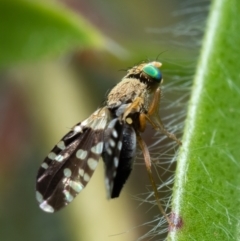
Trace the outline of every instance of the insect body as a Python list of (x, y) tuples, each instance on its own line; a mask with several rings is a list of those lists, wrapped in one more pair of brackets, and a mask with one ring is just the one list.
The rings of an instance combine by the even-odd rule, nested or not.
[[(36, 189), (36, 197), (41, 209), (51, 213), (56, 211), (69, 204), (74, 198), (88, 183), (102, 156), (105, 166), (105, 182), (108, 198), (113, 198), (118, 197), (124, 184), (131, 172), (137, 146), (137, 142), (142, 150), (150, 179), (153, 185), (156, 198), (158, 198), (157, 190), (151, 174), (151, 162), (148, 150), (140, 135), (145, 129), (147, 120), (152, 125), (154, 129), (159, 130), (180, 144), (180, 141), (172, 134), (165, 129), (158, 114), (161, 92), (160, 85), (162, 81), (162, 76), (160, 71), (161, 63), (155, 61), (148, 63), (143, 63), (128, 70), (126, 75), (108, 94), (105, 106), (95, 111), (90, 117), (74, 126), (69, 133), (66, 134), (47, 156), (38, 171)], [(161, 207), (160, 208), (161, 212), (164, 212)]]

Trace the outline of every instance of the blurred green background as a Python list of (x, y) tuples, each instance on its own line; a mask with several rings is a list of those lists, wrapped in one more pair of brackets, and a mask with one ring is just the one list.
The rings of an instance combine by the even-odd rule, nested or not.
[(164, 86), (165, 85), (162, 116), (167, 127), (169, 119), (173, 119), (174, 113), (180, 113), (169, 125), (173, 132), (180, 135), (185, 113), (184, 109), (191, 84), (191, 80), (201, 39), (204, 20), (208, 10), (208, 1), (196, 1), (193, 5), (191, 1), (165, 0), (137, 1), (93, 1), (76, 0), (64, 1), (8, 1), (0, 0), (0, 157), (0, 240), (14, 241), (19, 240), (69, 241), (82, 240), (115, 240), (148, 240), (153, 234), (152, 240), (160, 240), (161, 226), (158, 221), (160, 215), (158, 209), (149, 201), (143, 204), (142, 200), (150, 193), (149, 181), (143, 164), (139, 160), (119, 198), (111, 201), (106, 200), (102, 163), (98, 168), (87, 188), (78, 196), (71, 205), (58, 213), (50, 215), (40, 210), (35, 199), (35, 180), (37, 171), (41, 163), (52, 147), (73, 125), (87, 117), (102, 103), (108, 89), (114, 86), (125, 74), (124, 70), (144, 60), (153, 60), (157, 59), (163, 63)]

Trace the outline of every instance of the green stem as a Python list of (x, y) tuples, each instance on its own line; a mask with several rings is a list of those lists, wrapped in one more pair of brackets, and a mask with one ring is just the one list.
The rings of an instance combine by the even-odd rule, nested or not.
[(206, 35), (204, 40), (200, 59), (196, 74), (186, 122), (185, 133), (183, 139), (183, 145), (180, 151), (176, 175), (176, 180), (174, 188), (172, 213), (174, 217), (179, 217), (178, 222), (175, 230), (169, 233), (169, 240), (239, 240), (240, 231), (239, 230), (240, 210), (239, 206), (240, 194), (240, 130), (239, 126), (240, 120), (239, 110), (240, 102), (239, 48), (240, 44), (240, 1), (236, 0), (215, 0), (212, 6), (210, 16), (208, 22)]

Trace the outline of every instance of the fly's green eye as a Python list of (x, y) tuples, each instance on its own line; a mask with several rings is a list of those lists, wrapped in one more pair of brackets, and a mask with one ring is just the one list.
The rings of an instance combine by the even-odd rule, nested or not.
[(159, 69), (154, 66), (150, 64), (148, 64), (143, 67), (143, 72), (149, 76), (154, 79), (158, 82), (160, 82), (162, 78), (162, 75)]

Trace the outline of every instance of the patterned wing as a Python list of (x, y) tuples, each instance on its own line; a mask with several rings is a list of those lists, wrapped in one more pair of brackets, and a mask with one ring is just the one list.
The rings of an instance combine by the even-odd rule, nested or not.
[(118, 197), (120, 193), (122, 188), (125, 183), (131, 172), (134, 159), (136, 152), (136, 134), (132, 126), (131, 126), (126, 123), (121, 124), (118, 119), (113, 119), (108, 125), (104, 133), (104, 147), (102, 156), (105, 164), (105, 182), (107, 193), (108, 198), (113, 198)]
[(109, 116), (109, 112), (107, 108), (99, 109), (95, 112), (86, 120), (74, 126), (70, 132), (62, 138), (60, 142), (56, 145), (45, 159), (38, 171), (36, 189), (36, 197), (40, 207), (43, 210), (51, 213), (56, 211), (69, 204), (75, 197), (87, 184), (96, 168), (103, 149), (103, 134), (110, 117)]

